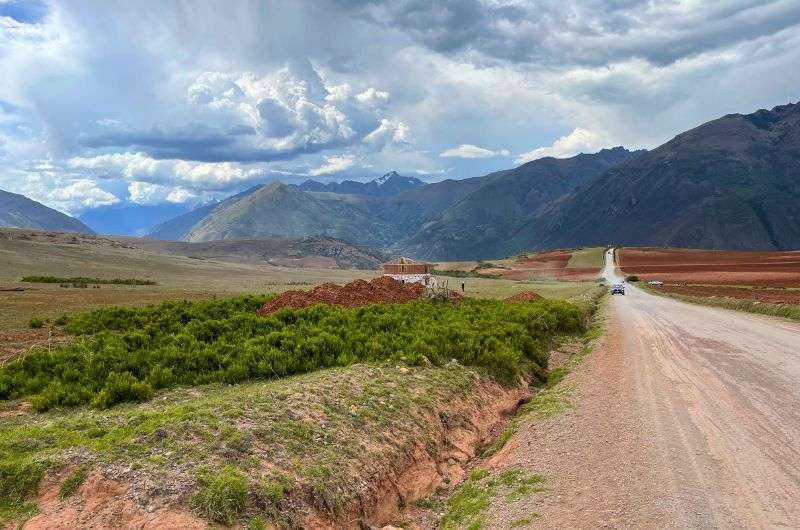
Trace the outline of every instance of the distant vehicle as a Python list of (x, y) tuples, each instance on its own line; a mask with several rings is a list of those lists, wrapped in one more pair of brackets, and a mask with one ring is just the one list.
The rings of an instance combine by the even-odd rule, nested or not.
[(624, 285), (620, 284), (615, 284), (612, 286), (611, 293), (612, 295), (617, 294), (625, 295), (625, 290)]
[(663, 282), (657, 280), (653, 280), (648, 282), (648, 285), (655, 286), (662, 286), (663, 284)]

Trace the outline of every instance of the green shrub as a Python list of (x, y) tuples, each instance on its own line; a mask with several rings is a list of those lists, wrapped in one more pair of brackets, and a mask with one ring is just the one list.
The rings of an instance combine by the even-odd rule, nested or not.
[(56, 319), (55, 319), (53, 323), (58, 326), (65, 326), (68, 321), (68, 317), (65, 315), (61, 315), (61, 316)]
[(19, 281), (31, 283), (58, 283), (63, 285), (61, 286), (86, 287), (89, 285), (113, 284), (124, 285), (157, 285), (153, 280), (134, 279), (136, 278), (122, 279), (118, 278), (112, 279), (105, 279), (85, 277), (66, 277), (44, 276), (25, 276)]
[(191, 503), (202, 515), (217, 522), (229, 525), (233, 524), (237, 516), (245, 506), (248, 492), (248, 484), (245, 475), (237, 468), (229, 465), (216, 472), (202, 472), (198, 478), (200, 489), (192, 498)]
[(582, 330), (586, 310), (556, 299), (514, 304), (490, 300), (467, 300), (456, 306), (419, 301), (414, 303), (347, 308), (320, 305), (298, 311), (285, 309), (263, 318), (254, 312), (268, 297), (241, 297), (228, 300), (199, 302), (169, 302), (144, 308), (109, 308), (72, 316), (64, 327), (67, 332), (88, 337), (49, 351), (38, 350), (0, 367), (0, 399), (30, 398), (36, 410), (89, 404), (105, 409), (119, 402), (147, 400), (157, 389), (213, 383), (237, 383), (253, 379), (273, 379), (329, 367), (388, 360), (417, 364), (443, 365), (454, 359), (464, 365), (480, 367), (503, 383), (509, 383), (528, 373), (543, 379), (550, 339), (556, 333), (570, 333)]
[(640, 280), (638, 276), (634, 275), (631, 275), (626, 277), (626, 281), (629, 282), (639, 282)]
[(29, 322), (29, 327), (33, 329), (35, 329), (42, 328), (44, 324), (44, 320), (37, 318), (32, 318)]
[(137, 402), (144, 401), (152, 397), (153, 391), (152, 387), (148, 384), (137, 380), (131, 373), (127, 372), (120, 374), (114, 372), (110, 372), (106, 379), (105, 385), (92, 401), (92, 405), (97, 408), (104, 409), (121, 402)]

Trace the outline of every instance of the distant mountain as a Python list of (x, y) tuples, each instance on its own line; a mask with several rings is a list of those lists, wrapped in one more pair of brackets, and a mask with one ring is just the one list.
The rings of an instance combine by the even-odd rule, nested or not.
[(221, 205), (231, 201), (235, 201), (252, 193), (258, 190), (262, 186), (254, 186), (244, 191), (228, 198), (218, 203), (215, 202), (200, 206), (190, 211), (156, 225), (149, 230), (145, 235), (150, 238), (171, 241), (181, 241), (185, 239), (193, 226), (207, 216), (216, 208)]
[[(390, 194), (332, 192), (330, 186), (318, 183), (293, 186), (275, 182), (250, 191), (245, 195), (230, 198), (213, 207), (191, 212), (159, 227), (150, 236), (192, 242), (279, 236), (292, 238), (313, 235), (332, 237), (397, 253), (405, 253), (428, 258), (468, 259), (524, 250), (505, 243), (525, 220), (547, 204), (564, 196), (613, 165), (637, 156), (621, 147), (566, 159), (547, 158), (530, 162), (517, 168), (480, 177), (426, 184), (391, 173), (370, 183), (358, 183), (358, 190), (388, 187), (393, 190), (413, 183), (408, 190)], [(339, 183), (335, 189), (349, 191), (357, 188)]]
[(369, 245), (380, 241), (380, 230), (376, 231), (371, 227), (374, 216), (371, 199), (365, 196), (312, 192), (305, 192), (296, 187), (277, 182), (273, 182), (258, 189), (252, 193), (238, 199), (225, 201), (194, 225), (185, 237), (186, 241), (209, 241), (227, 239), (237, 239), (268, 236), (301, 237), (311, 235), (323, 235)]
[(610, 168), (641, 155), (643, 151), (632, 152), (620, 147), (602, 150), (595, 154), (581, 154), (568, 159), (544, 158), (532, 161), (513, 169), (496, 172), (482, 178), (480, 187), (450, 205), (405, 242), (405, 252), (419, 257), (436, 258), (444, 256), (450, 259), (470, 259), (484, 257), (501, 257), (529, 248), (533, 243), (524, 238), (524, 225), (542, 209), (600, 175)]
[(159, 253), (223, 261), (266, 262), (274, 266), (357, 269), (379, 269), (387, 257), (381, 253), (365, 247), (356, 246), (343, 241), (327, 237), (312, 236), (300, 238), (268, 237), (256, 239), (234, 239), (205, 242), (181, 242), (140, 239), (124, 240), (126, 244), (142, 248)]
[(350, 180), (339, 182), (324, 183), (313, 180), (307, 180), (298, 186), (302, 191), (323, 192), (328, 192), (342, 194), (364, 195), (378, 197), (388, 197), (397, 195), (404, 191), (424, 185), (423, 181), (413, 177), (404, 177), (393, 171), (368, 182), (361, 182)]
[(103, 206), (86, 211), (78, 217), (80, 221), (92, 228), (95, 232), (102, 234), (109, 234), (138, 236), (146, 233), (159, 223), (172, 219), (189, 211), (191, 206), (184, 204), (175, 204), (169, 203), (153, 205), (144, 205), (132, 203), (118, 203), (113, 205)]
[(19, 228), (28, 228), (85, 233), (93, 233), (92, 229), (74, 218), (21, 195), (0, 190), (0, 226), (5, 226)]
[(800, 249), (800, 104), (789, 104), (747, 115), (731, 114), (707, 123), (680, 135), (650, 152), (613, 168), (528, 221), (522, 229), (528, 236), (518, 243), (540, 248), (611, 243), (618, 244), (734, 249)]

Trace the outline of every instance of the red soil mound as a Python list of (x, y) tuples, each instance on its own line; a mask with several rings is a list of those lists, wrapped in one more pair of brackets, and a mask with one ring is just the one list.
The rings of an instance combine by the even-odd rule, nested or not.
[(424, 292), (424, 286), (414, 283), (403, 283), (387, 276), (381, 276), (370, 281), (356, 280), (342, 286), (330, 283), (322, 284), (309, 291), (302, 291), (296, 290), (288, 291), (274, 298), (259, 309), (258, 314), (266, 315), (283, 308), (290, 308), (299, 309), (318, 304), (326, 304), (350, 307), (356, 307), (378, 303), (402, 303), (412, 301), (421, 297)]
[(533, 291), (523, 291), (507, 298), (503, 301), (512, 302), (533, 301), (542, 299), (544, 298)]

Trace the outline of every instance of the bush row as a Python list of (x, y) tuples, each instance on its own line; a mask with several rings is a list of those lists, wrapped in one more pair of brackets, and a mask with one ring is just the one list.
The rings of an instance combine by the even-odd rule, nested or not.
[(330, 306), (317, 306), (298, 311), (285, 309), (263, 318), (254, 313), (265, 297), (244, 297), (223, 301), (201, 302), (172, 302), (140, 309), (119, 308), (98, 310), (72, 318), (65, 327), (73, 335), (92, 335), (51, 352), (37, 351), (0, 368), (0, 399), (30, 396), (35, 409), (44, 410), (54, 406), (75, 406), (89, 403), (102, 409), (120, 402), (147, 400), (156, 389), (216, 382), (235, 383), (251, 379), (269, 379), (365, 361), (396, 360), (414, 364), (444, 365), (453, 358), (462, 364), (485, 368), (491, 375), (504, 382), (515, 381), (525, 370), (543, 378), (549, 339), (554, 333), (579, 331), (583, 324), (583, 312), (567, 302), (547, 300), (512, 304), (487, 300), (468, 300), (457, 306), (419, 301), (408, 304), (376, 305), (353, 309)]
[(105, 279), (86, 277), (66, 277), (44, 276), (25, 276), (19, 281), (31, 283), (57, 283), (68, 286), (71, 285), (76, 286), (80, 285), (85, 286), (89, 284), (99, 285), (104, 284), (135, 285), (156, 285), (156, 281), (132, 278), (123, 279), (121, 278), (109, 279)]

